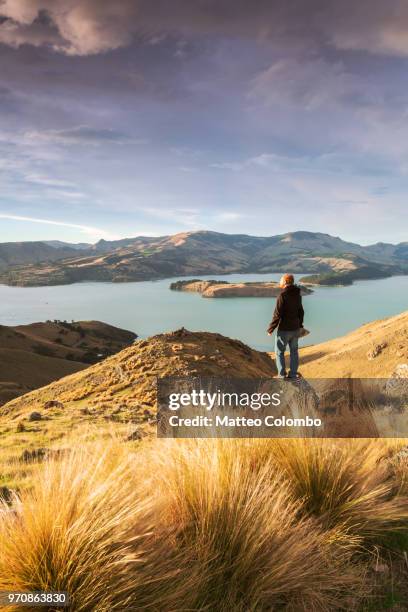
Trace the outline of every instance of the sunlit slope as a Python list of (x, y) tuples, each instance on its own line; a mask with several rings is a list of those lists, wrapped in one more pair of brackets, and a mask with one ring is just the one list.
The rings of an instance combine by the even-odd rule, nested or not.
[[(195, 275), (211, 274), (286, 272), (324, 274), (330, 276), (324, 281), (330, 284), (347, 284), (359, 278), (378, 278), (408, 272), (407, 245), (403, 243), (396, 245), (378, 244), (364, 247), (326, 234), (301, 231), (266, 237), (222, 233), (207, 231), (194, 231), (159, 237), (139, 237), (110, 242), (102, 240), (87, 250), (74, 250), (62, 260), (55, 261), (34, 259), (20, 265), (10, 265), (2, 269), (0, 264), (0, 281), (5, 284), (21, 286), (33, 286), (67, 284), (84, 281), (109, 281), (122, 282)], [(320, 282), (318, 277), (312, 282)], [(52, 249), (58, 253), (61, 249)]]
[[(137, 440), (146, 435), (150, 438), (155, 431), (155, 418), (157, 378), (169, 376), (205, 376), (248, 378), (268, 378), (276, 376), (275, 362), (271, 355), (254, 350), (239, 341), (209, 332), (192, 332), (182, 329), (138, 341), (105, 360), (11, 401), (0, 408), (0, 441), (2, 456), (3, 481), (11, 487), (30, 482), (35, 473), (35, 459), (71, 447), (73, 441), (108, 436), (114, 431), (125, 441)], [(394, 374), (396, 369), (404, 374), (408, 360), (408, 312), (398, 316), (368, 324), (342, 338), (301, 350), (301, 371), (305, 377), (386, 377)]]
[(342, 337), (302, 349), (301, 354), (300, 366), (302, 373), (305, 377), (323, 378), (350, 377), (387, 377), (392, 376), (396, 369), (402, 374), (408, 369), (408, 310), (402, 314), (385, 319), (371, 322)]
[(251, 349), (241, 342), (217, 334), (205, 332), (191, 332), (182, 329), (175, 332), (157, 335), (146, 340), (137, 341), (133, 345), (100, 363), (18, 398), (2, 407), (0, 414), (23, 418), (34, 410), (41, 410), (47, 401), (56, 400), (64, 404), (64, 409), (69, 410), (85, 406), (91, 409), (98, 408), (101, 414), (106, 411), (123, 410), (127, 415), (154, 406), (156, 398), (156, 377), (173, 376), (191, 376), (270, 377), (276, 375), (276, 369), (274, 363), (267, 354)]

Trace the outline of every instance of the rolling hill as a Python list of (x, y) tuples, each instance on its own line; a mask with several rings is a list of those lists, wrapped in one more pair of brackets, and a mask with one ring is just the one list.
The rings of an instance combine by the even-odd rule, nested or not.
[[(272, 355), (254, 350), (239, 341), (209, 332), (192, 332), (182, 329), (137, 341), (117, 354), (85, 369), (83, 364), (76, 364), (79, 371), (7, 403), (0, 409), (0, 425), (9, 444), (16, 444), (16, 436), (30, 447), (38, 444), (38, 437), (49, 444), (65, 436), (68, 431), (86, 426), (97, 426), (101, 431), (114, 427), (126, 430), (135, 425), (152, 430), (148, 422), (153, 423), (156, 406), (156, 377), (174, 376), (185, 377), (209, 376), (239, 378), (270, 378), (277, 375)], [(301, 349), (300, 369), (306, 378), (366, 377), (388, 377), (394, 375), (399, 367), (401, 376), (408, 368), (408, 311), (400, 315), (368, 324), (346, 336), (332, 341)], [(32, 412), (41, 413), (40, 422), (30, 423), (29, 418)], [(24, 433), (18, 434), (16, 428), (19, 422), (24, 422)], [(46, 408), (49, 402), (57, 402), (56, 408)]]
[(193, 333), (182, 329), (175, 332), (157, 335), (146, 340), (139, 340), (119, 353), (85, 369), (81, 366), (78, 371), (39, 389), (8, 402), (0, 408), (0, 443), (1, 449), (0, 472), (7, 487), (29, 482), (37, 461), (42, 459), (47, 452), (63, 452), (73, 436), (77, 442), (109, 437), (114, 432), (125, 440), (136, 440), (147, 434), (151, 437), (155, 430), (155, 417), (157, 376), (221, 376), (242, 378), (273, 377), (276, 373), (275, 364), (266, 353), (255, 351), (241, 342), (213, 333)]
[[(391, 245), (381, 243), (365, 247), (326, 234), (300, 231), (271, 237), (257, 237), (245, 235), (231, 235), (208, 231), (196, 231), (160, 237), (138, 237), (109, 242), (102, 240), (88, 248), (72, 248), (67, 255), (65, 246), (53, 247), (49, 243), (43, 245), (52, 252), (41, 260), (39, 253), (31, 258), (21, 255), (21, 261), (12, 260), (0, 270), (0, 282), (11, 285), (30, 286), (66, 284), (83, 281), (108, 281), (119, 282), (147, 280), (179, 276), (239, 273), (264, 273), (289, 270), (295, 273), (312, 273), (318, 275), (311, 281), (320, 282), (329, 276), (328, 284), (347, 284), (357, 278), (375, 278), (408, 272), (408, 244)], [(13, 250), (3, 245), (3, 251)]]
[(250, 348), (238, 340), (233, 340), (218, 334), (206, 332), (192, 332), (182, 329), (177, 331), (158, 335), (145, 340), (136, 341), (129, 347), (107, 359), (86, 369), (8, 403), (1, 410), (2, 415), (10, 413), (23, 417), (28, 412), (42, 409), (44, 402), (55, 400), (62, 402), (66, 407), (75, 411), (84, 407), (97, 410), (96, 414), (102, 418), (120, 408), (124, 415), (115, 420), (127, 420), (130, 414), (138, 415), (145, 409), (154, 409), (156, 400), (156, 378), (166, 376), (225, 376), (241, 378), (271, 377), (276, 375), (276, 367), (268, 355)]
[(0, 243), (0, 272), (7, 270), (12, 267), (20, 265), (35, 264), (42, 262), (53, 262), (59, 259), (63, 259), (72, 256), (76, 255), (76, 250), (74, 245), (71, 246), (66, 243), (62, 243), (57, 247), (51, 243), (43, 242), (36, 242), (16, 242)]
[(58, 321), (50, 322), (37, 323), (12, 327), (0, 325), (0, 405), (12, 399), (67, 375), (79, 371), (96, 362), (123, 349), (135, 340), (136, 334), (96, 321), (80, 321), (73, 323)]

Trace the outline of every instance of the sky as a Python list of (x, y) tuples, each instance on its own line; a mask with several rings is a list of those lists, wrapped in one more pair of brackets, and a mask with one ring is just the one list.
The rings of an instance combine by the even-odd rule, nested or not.
[(207, 0), (0, 0), (0, 241), (56, 239), (77, 243), (141, 235), (161, 235), (201, 229), (269, 236), (297, 230), (321, 231), (363, 244), (408, 241), (408, 2), (399, 0)]

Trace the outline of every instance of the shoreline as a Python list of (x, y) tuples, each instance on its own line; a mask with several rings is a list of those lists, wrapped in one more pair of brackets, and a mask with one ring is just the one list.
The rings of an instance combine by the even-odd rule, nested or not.
[[(198, 276), (203, 277), (227, 277), (239, 275), (243, 276), (254, 275), (268, 275), (283, 274), (286, 270), (290, 270), (289, 266), (283, 270), (274, 270), (266, 272), (249, 271), (243, 272), (228, 272), (224, 274), (215, 272), (209, 274), (208, 272), (201, 274), (199, 273), (158, 276), (147, 278), (115, 280), (103, 279), (99, 280), (95, 279), (89, 279), (75, 280), (67, 282), (54, 282), (36, 284), (26, 283), (14, 283), (4, 282), (0, 274), (0, 286), (25, 289), (51, 287), (58, 287), (87, 284), (98, 284), (121, 285), (137, 283), (154, 282), (177, 279), (195, 280), (193, 279)], [(408, 277), (408, 272), (400, 272), (393, 274), (387, 274), (365, 278), (355, 278), (351, 282), (325, 283), (306, 280), (309, 276), (318, 276), (307, 272), (297, 271), (292, 273), (299, 278), (299, 282), (304, 286), (311, 287), (324, 287), (329, 288), (344, 287), (353, 286), (355, 282), (383, 280), (389, 278), (393, 278)]]

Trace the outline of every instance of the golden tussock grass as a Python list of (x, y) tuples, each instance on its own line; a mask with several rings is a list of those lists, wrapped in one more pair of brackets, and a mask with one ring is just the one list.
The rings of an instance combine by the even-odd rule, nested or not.
[(277, 468), (284, 476), (289, 485), (292, 495), (302, 500), (303, 514), (317, 517), (321, 525), (327, 529), (334, 528), (350, 537), (360, 538), (362, 544), (369, 540), (376, 543), (390, 529), (405, 529), (408, 521), (408, 499), (402, 494), (401, 485), (405, 477), (401, 463), (396, 464), (386, 459), (387, 451), (391, 456), (398, 448), (398, 442), (385, 442), (377, 440), (317, 440), (297, 439), (295, 440), (271, 440), (266, 446), (266, 452), (272, 456)]
[(3, 506), (0, 524), (0, 589), (69, 591), (72, 599), (71, 610), (196, 610), (248, 612), (261, 610), (324, 611), (357, 609), (371, 593), (368, 567), (372, 562), (370, 554), (381, 546), (381, 538), (407, 528), (408, 502), (401, 484), (401, 463), (398, 474), (387, 457), (386, 443), (361, 441), (347, 442), (320, 441), (235, 440), (157, 441), (140, 445), (136, 451), (114, 439), (74, 449), (57, 461), (49, 461), (40, 466), (32, 489), (22, 492), (12, 506)]

